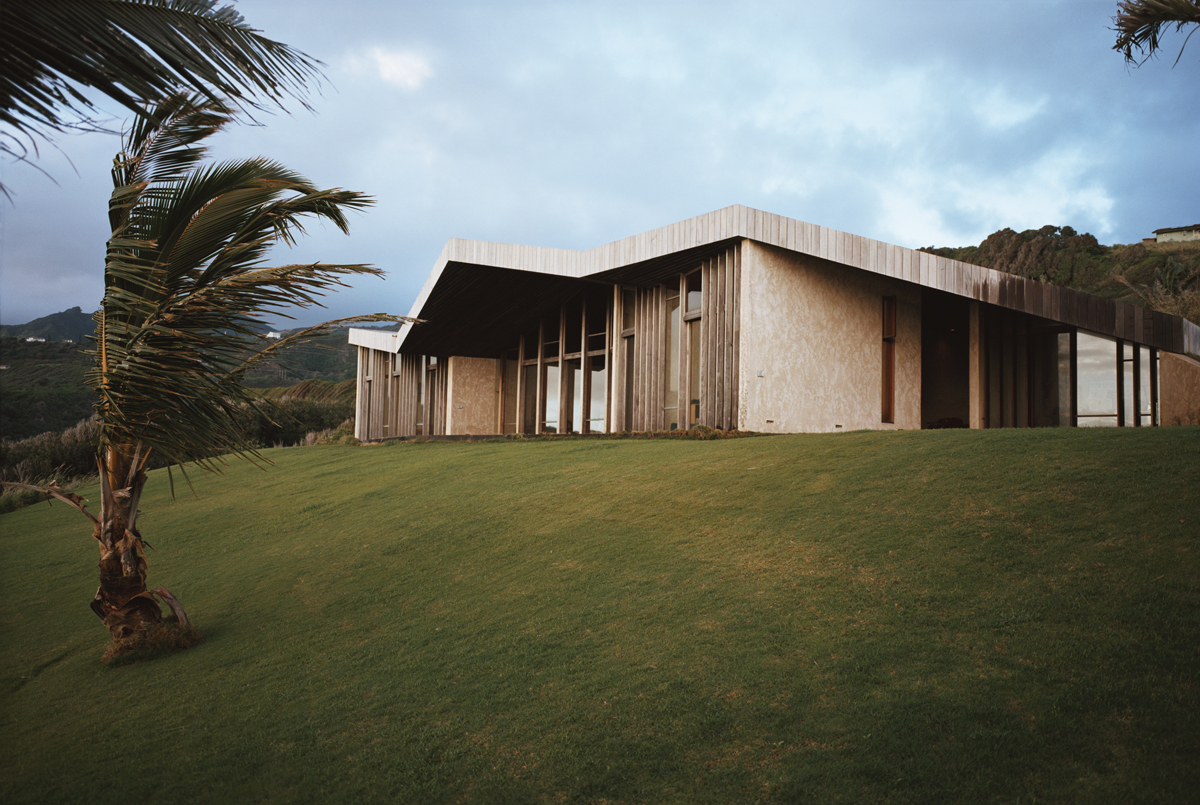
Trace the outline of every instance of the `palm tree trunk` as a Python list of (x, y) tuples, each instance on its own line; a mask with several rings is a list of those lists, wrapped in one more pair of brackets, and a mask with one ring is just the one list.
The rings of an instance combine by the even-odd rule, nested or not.
[[(99, 576), (101, 583), (90, 606), (103, 621), (116, 643), (163, 621), (162, 612), (152, 593), (146, 588), (146, 561), (143, 541), (136, 527), (138, 504), (147, 478), (142, 468), (144, 457), (139, 445), (132, 457), (109, 445), (103, 452), (100, 476), (101, 484), (101, 511), (94, 532), (100, 546)], [(186, 617), (171, 596), (172, 606), (186, 626)]]

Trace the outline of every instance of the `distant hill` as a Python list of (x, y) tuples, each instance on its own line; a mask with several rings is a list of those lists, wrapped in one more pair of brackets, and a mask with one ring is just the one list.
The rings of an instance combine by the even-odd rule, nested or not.
[[(93, 413), (94, 395), (84, 386), (84, 374), (91, 362), (82, 352), (89, 344), (79, 342), (80, 330), (70, 330), (71, 322), (92, 324), (90, 316), (75, 308), (22, 325), (5, 326), (0, 342), (0, 376), (0, 439), (17, 440), (49, 431), (61, 431)], [(349, 344), (345, 330), (296, 345), (279, 356), (278, 360), (261, 366), (244, 379), (248, 388), (275, 389), (271, 396), (342, 403), (353, 400), (353, 383), (345, 384), (356, 376), (357, 348)], [(45, 342), (26, 342), (27, 337), (46, 338)], [(89, 325), (86, 334), (94, 332)]]
[(30, 338), (29, 337), (43, 338), (47, 341), (71, 341), (79, 343), (95, 332), (95, 324), (90, 313), (84, 313), (79, 306), (68, 310), (39, 318), (25, 324), (11, 325), (0, 325), (0, 337)]
[[(1069, 226), (1048, 225), (1039, 229), (1017, 232), (1008, 228), (993, 233), (977, 246), (953, 247), (924, 247), (921, 251), (1065, 287), (1073, 288), (1106, 298), (1156, 307), (1122, 282), (1121, 277), (1134, 287), (1151, 286), (1157, 281), (1167, 286), (1168, 295), (1193, 292), (1200, 281), (1200, 242), (1145, 243), (1105, 246), (1089, 233), (1078, 233)], [(1185, 305), (1181, 307), (1166, 306), (1165, 312), (1183, 315), (1200, 324), (1195, 313)]]

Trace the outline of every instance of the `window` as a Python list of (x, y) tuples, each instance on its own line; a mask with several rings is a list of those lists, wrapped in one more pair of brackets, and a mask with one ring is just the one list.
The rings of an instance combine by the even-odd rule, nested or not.
[(1138, 391), (1137, 420), (1139, 426), (1151, 426), (1157, 424), (1157, 412), (1155, 407), (1157, 379), (1155, 361), (1158, 353), (1145, 346), (1138, 348)]
[(677, 283), (674, 287), (668, 287), (665, 300), (667, 324), (665, 351), (663, 363), (664, 371), (664, 400), (663, 405), (665, 430), (672, 431), (678, 429), (680, 420), (678, 407), (679, 403), (680, 299)]
[(505, 432), (550, 433), (605, 432), (608, 426), (609, 335), (612, 291), (606, 288), (586, 292), (541, 312), (539, 325), (527, 331), (518, 341), (518, 346), (503, 353), (504, 367), (501, 421)]
[(1117, 342), (1113, 339), (1078, 331), (1076, 346), (1077, 410), (1078, 427), (1115, 426), (1119, 424), (1119, 407), (1118, 379), (1121, 375)]
[(882, 362), (881, 421), (885, 423), (895, 423), (895, 350), (896, 328), (896, 297), (883, 297), (882, 312)]

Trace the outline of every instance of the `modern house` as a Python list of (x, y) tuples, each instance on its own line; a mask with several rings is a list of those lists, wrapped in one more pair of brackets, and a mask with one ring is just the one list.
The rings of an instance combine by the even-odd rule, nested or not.
[(394, 332), (352, 328), (349, 341), (359, 347), (356, 434), (363, 441), (412, 436), (664, 431), (695, 426), (783, 433), (945, 427), (1148, 426), (1200, 420), (1200, 361), (1200, 327), (1176, 317), (737, 205), (585, 251), (453, 239), (448, 242), (409, 314), (424, 321)]

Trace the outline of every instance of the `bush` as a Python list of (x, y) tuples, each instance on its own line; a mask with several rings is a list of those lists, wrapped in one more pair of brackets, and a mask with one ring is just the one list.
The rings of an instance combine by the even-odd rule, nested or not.
[(94, 415), (61, 432), (49, 432), (19, 440), (0, 442), (0, 481), (14, 481), (24, 483), (33, 483), (55, 479), (62, 481), (96, 474), (96, 446), (99, 434), (98, 419)]
[(244, 409), (244, 418), (240, 426), (245, 437), (252, 442), (262, 446), (291, 446), (311, 443), (307, 436), (313, 432), (332, 431), (342, 425), (353, 412), (353, 403), (332, 402), (284, 397), (273, 405), (264, 403), (261, 410)]

